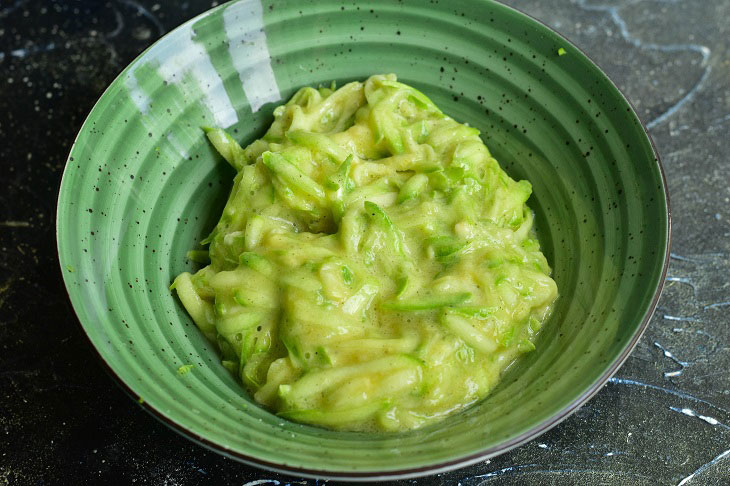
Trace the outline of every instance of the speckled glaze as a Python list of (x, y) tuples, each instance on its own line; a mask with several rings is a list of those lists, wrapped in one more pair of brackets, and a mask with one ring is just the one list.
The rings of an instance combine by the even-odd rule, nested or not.
[[(507, 7), (487, 1), (383, 2), (361, 7), (332, 1), (273, 3), (243, 0), (226, 4), (184, 24), (151, 47), (121, 73), (92, 110), (71, 151), (58, 198), (57, 233), (60, 262), (69, 294), (82, 326), (105, 363), (134, 398), (172, 428), (214, 450), (252, 464), (308, 476), (373, 479), (417, 476), (455, 468), (504, 452), (555, 425), (595, 393), (625, 359), (643, 331), (658, 296), (668, 257), (669, 222), (665, 183), (653, 146), (628, 103), (612, 84), (575, 46), (544, 26)], [(226, 126), (243, 143), (261, 135), (270, 122), (272, 109), (301, 86), (362, 79), (376, 72), (395, 72), (402, 81), (420, 88), (451, 117), (479, 128), (487, 145), (511, 176), (531, 180), (538, 233), (561, 293), (556, 310), (537, 343), (537, 350), (512, 366), (497, 390), (481, 404), (427, 429), (396, 435), (339, 433), (288, 422), (258, 407), (220, 363), (214, 348), (200, 334), (167, 287), (176, 274), (194, 267), (184, 257), (212, 229), (228, 193), (233, 173), (207, 146), (200, 125)], [(187, 374), (177, 372), (184, 365), (195, 365)]]

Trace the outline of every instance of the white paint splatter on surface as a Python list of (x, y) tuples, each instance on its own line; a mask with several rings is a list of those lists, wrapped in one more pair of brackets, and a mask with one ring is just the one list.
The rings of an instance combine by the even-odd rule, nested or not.
[(619, 7), (612, 5), (596, 5), (588, 4), (586, 0), (579, 0), (579, 5), (586, 10), (604, 12), (609, 14), (612, 21), (616, 24), (623, 39), (636, 48), (671, 53), (684, 52), (688, 51), (698, 53), (701, 57), (701, 65), (703, 72), (698, 81), (676, 102), (661, 114), (646, 124), (647, 128), (651, 129), (663, 123), (688, 103), (693, 100), (702, 87), (707, 81), (712, 69), (710, 62), (711, 49), (703, 45), (687, 43), (674, 43), (662, 44), (646, 42), (635, 36), (630, 32), (626, 22), (619, 13)]
[(654, 346), (661, 350), (664, 356), (680, 366), (680, 369), (669, 372), (665, 372), (664, 375), (666, 377), (673, 377), (680, 376), (684, 371), (692, 363), (680, 360), (676, 357), (668, 350), (657, 342), (653, 342)]
[(702, 473), (712, 466), (718, 463), (730, 455), (730, 448), (717, 456), (707, 463), (703, 465), (692, 473), (684, 478), (679, 482), (677, 486), (682, 486), (686, 484), (692, 480), (698, 475)]
[(631, 379), (626, 378), (612, 377), (608, 382), (612, 384), (631, 386), (659, 391), (670, 395), (704, 404), (726, 413), (730, 413), (728, 410), (712, 403), (684, 392), (663, 387)]
[(682, 408), (670, 406), (670, 410), (688, 416), (692, 417), (697, 418), (709, 424), (714, 426), (718, 426), (727, 430), (730, 430), (730, 427), (723, 423), (712, 417), (700, 414), (691, 409), (687, 408)]

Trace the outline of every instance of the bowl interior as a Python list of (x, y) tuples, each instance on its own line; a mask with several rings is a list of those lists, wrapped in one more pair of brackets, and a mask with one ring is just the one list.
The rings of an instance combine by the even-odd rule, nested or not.
[[(93, 345), (126, 388), (169, 425), (204, 444), (235, 457), (282, 470), (343, 477), (376, 472), (383, 477), (419, 474), (464, 464), (509, 448), (554, 424), (606, 380), (634, 344), (654, 304), (667, 257), (668, 221), (665, 188), (654, 150), (636, 116), (614, 85), (575, 47), (539, 23), (495, 2), (458, 0), (424, 5), (421, 1), (385, 2), (359, 7), (332, 1), (275, 3), (241, 0), (215, 9), (169, 33), (130, 65), (109, 88), (87, 119), (70, 154), (58, 201), (58, 243), (61, 266), (74, 308)], [(530, 180), (535, 190), (529, 204), (536, 214), (538, 234), (561, 295), (534, 351), (509, 369), (498, 389), (482, 403), (437, 425), (397, 436), (338, 433), (288, 422), (258, 407), (220, 363), (214, 347), (205, 341), (168, 288), (175, 275), (195, 267), (184, 258), (217, 222), (234, 174), (206, 143), (201, 125), (226, 126), (244, 144), (260, 136), (272, 120), (271, 110), (301, 86), (345, 82), (388, 71), (423, 91), (450, 116), (480, 129), (486, 144), (511, 176)], [(178, 366), (194, 364), (191, 372), (179, 374)]]

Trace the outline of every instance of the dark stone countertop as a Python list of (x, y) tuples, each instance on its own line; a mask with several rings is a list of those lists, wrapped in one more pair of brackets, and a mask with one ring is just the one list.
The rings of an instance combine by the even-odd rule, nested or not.
[[(594, 399), (552, 431), (502, 456), (448, 474), (397, 483), (429, 485), (542, 484), (727, 484), (730, 477), (730, 215), (730, 162), (730, 2), (723, 0), (512, 0), (507, 2), (548, 23), (582, 47), (624, 90), (651, 131), (667, 171), (674, 214), (673, 252), (667, 285), (649, 329), (619, 373)], [(202, 1), (156, 2), (152, 0), (62, 1), (3, 0), (0, 4), (0, 312), (0, 484), (157, 484), (316, 485), (325, 481), (293, 479), (247, 467), (199, 447), (171, 431), (135, 405), (104, 372), (85, 339), (67, 303), (57, 265), (54, 228), (56, 194), (68, 149), (86, 114), (106, 86), (132, 58), (161, 35), (218, 2)]]

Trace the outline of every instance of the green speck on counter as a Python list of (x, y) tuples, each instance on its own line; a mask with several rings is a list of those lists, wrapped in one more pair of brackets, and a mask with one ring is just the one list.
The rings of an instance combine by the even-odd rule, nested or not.
[(144, 399), (141, 397), (138, 398), (138, 403), (141, 404), (145, 403), (144, 402)]
[(70, 265), (67, 264), (66, 267), (67, 271), (71, 272), (72, 274), (74, 271), (74, 267)]
[(186, 365), (184, 365), (179, 367), (177, 370), (179, 375), (184, 375), (190, 372), (194, 367), (194, 365), (190, 364)]
[(563, 55), (567, 54), (567, 52), (563, 47), (559, 48), (557, 52), (559, 56), (563, 56)]

